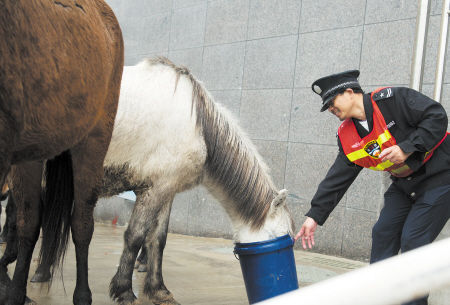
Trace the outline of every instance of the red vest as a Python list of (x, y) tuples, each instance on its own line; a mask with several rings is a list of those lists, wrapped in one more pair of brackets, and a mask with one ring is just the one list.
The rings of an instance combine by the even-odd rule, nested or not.
[[(354, 163), (360, 166), (375, 170), (387, 171), (394, 176), (399, 177), (404, 177), (409, 176), (413, 172), (409, 166), (405, 163), (395, 164), (389, 161), (382, 162), (379, 156), (383, 149), (396, 145), (396, 141), (389, 131), (383, 116), (373, 98), (373, 94), (385, 88), (380, 88), (371, 93), (371, 99), (373, 107), (373, 130), (366, 136), (362, 139), (358, 134), (352, 119), (346, 119), (341, 125), (338, 130), (338, 134), (342, 145), (343, 150), (349, 160)], [(424, 163), (430, 159), (434, 151), (444, 140), (448, 133), (446, 133), (442, 140), (431, 150), (425, 154)]]

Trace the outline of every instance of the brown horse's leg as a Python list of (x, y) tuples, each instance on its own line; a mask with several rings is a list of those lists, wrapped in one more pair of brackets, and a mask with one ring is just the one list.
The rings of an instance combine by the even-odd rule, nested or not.
[(100, 124), (91, 133), (89, 137), (71, 150), (74, 175), (74, 205), (71, 224), (72, 239), (75, 245), (77, 268), (77, 276), (76, 285), (73, 297), (73, 303), (76, 305), (91, 305), (92, 299), (88, 281), (88, 252), (94, 228), (93, 213), (103, 176), (103, 161), (108, 147), (111, 134), (105, 127)]
[(124, 235), (124, 248), (117, 273), (112, 280), (110, 286), (110, 294), (112, 298), (124, 305), (132, 304), (136, 299), (132, 290), (132, 279), (133, 267), (139, 250), (145, 241), (149, 243), (146, 248), (148, 255), (148, 265), (149, 272), (147, 275), (144, 291), (155, 304), (178, 304), (173, 298), (172, 294), (168, 291), (163, 282), (162, 275), (162, 253), (165, 245), (167, 233), (167, 228), (173, 196), (169, 198), (162, 198), (154, 186), (152, 189), (144, 193), (138, 193), (135, 206), (132, 215), (130, 219), (130, 223)]
[(9, 292), (7, 305), (20, 305), (24, 304), (25, 300), (27, 280), (33, 251), (37, 240), (39, 236), (40, 226), (40, 203), (41, 187), (42, 169), (43, 167), (42, 162), (27, 162), (13, 167), (11, 173), (12, 185), (13, 183), (12, 193), (17, 209), (17, 236), (19, 245), (16, 266)]

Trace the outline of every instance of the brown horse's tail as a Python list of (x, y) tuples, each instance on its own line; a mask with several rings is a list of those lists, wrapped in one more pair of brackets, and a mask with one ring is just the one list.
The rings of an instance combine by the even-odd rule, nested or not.
[(72, 160), (71, 155), (69, 151), (65, 151), (53, 159), (47, 161), (45, 173), (45, 186), (43, 194), (43, 203), (42, 226), (43, 238), (39, 258), (39, 265), (44, 266), (51, 267), (51, 275), (57, 268), (61, 267), (63, 262), (68, 243), (71, 221), (71, 216), (74, 198), (74, 190)]

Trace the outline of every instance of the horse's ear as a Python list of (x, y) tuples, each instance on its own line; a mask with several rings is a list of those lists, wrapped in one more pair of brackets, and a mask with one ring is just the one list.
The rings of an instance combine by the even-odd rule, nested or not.
[(281, 189), (283, 190), (280, 190), (273, 200), (272, 203), (272, 207), (277, 207), (283, 203), (285, 202), (287, 195), (288, 191), (285, 189)]

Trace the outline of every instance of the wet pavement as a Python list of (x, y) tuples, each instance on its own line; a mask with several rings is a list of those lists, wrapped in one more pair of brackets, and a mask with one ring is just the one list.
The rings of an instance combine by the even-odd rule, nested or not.
[[(165, 284), (179, 302), (184, 305), (209, 305), (213, 304), (224, 305), (244, 305), (248, 303), (239, 262), (233, 255), (233, 244), (231, 240), (212, 238), (195, 237), (169, 233), (163, 261), (163, 273)], [(98, 305), (115, 304), (109, 297), (108, 290), (110, 281), (117, 269), (123, 244), (123, 235), (125, 227), (101, 224), (97, 223), (90, 249), (89, 264), (89, 278), (93, 299), (93, 304)], [(303, 251), (295, 250), (297, 271), (300, 287), (358, 268), (367, 264), (361, 262)], [(28, 283), (28, 296), (41, 305), (72, 305), (72, 298), (76, 277), (74, 248), (71, 241), (64, 265), (62, 282), (61, 275), (57, 273), (50, 291), (47, 284)], [(139, 273), (135, 270), (133, 277), (133, 289), (140, 300), (141, 304), (153, 304), (147, 299), (143, 298), (143, 281), (146, 273)], [(36, 268), (38, 251), (35, 250), (31, 267), (30, 279)], [(13, 269), (11, 266), (9, 270), (10, 276)]]

